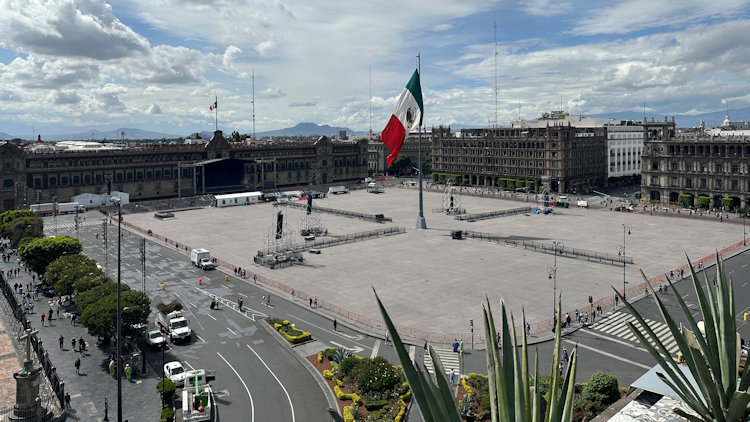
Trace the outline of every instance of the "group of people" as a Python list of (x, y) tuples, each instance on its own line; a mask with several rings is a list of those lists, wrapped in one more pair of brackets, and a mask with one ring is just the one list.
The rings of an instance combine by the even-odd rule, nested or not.
[(317, 308), (318, 306), (317, 296), (313, 300), (312, 296), (310, 299), (309, 297), (309, 306)]
[[(242, 267), (238, 267), (234, 269), (234, 272), (235, 276), (238, 276), (242, 278), (246, 278), (246, 270), (241, 268)], [(256, 279), (255, 279), (256, 281), (258, 280)]]

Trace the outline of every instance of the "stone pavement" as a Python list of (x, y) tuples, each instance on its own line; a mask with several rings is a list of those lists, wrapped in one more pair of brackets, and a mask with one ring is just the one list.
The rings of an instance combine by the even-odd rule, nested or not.
[[(16, 355), (16, 351), (10, 337), (12, 334), (7, 332), (4, 324), (0, 320), (0, 408), (7, 407), (11, 407), (15, 404), (16, 384), (12, 374), (21, 368), (22, 364)], [(5, 300), (1, 296), (0, 300)]]
[[(33, 329), (38, 330), (38, 335), (65, 385), (65, 391), (71, 395), (71, 408), (68, 412), (68, 420), (77, 421), (103, 420), (105, 412), (105, 396), (109, 400), (108, 415), (110, 420), (116, 420), (117, 386), (116, 380), (110, 376), (108, 369), (110, 351), (115, 352), (109, 345), (98, 345), (96, 339), (89, 335), (84, 327), (71, 325), (69, 309), (62, 307), (57, 318), (57, 301), (40, 296), (35, 306), (35, 313), (29, 316)], [(133, 382), (128, 382), (123, 375), (122, 382), (123, 420), (138, 421), (158, 420), (161, 409), (161, 400), (156, 388), (156, 382), (160, 379), (147, 364), (148, 372), (133, 378)], [(4, 360), (0, 360), (0, 393), (2, 398), (12, 383), (15, 392), (15, 382), (11, 373), (21, 368), (15, 361), (8, 377), (2, 367)], [(70, 340), (82, 338), (88, 345), (84, 356), (72, 349)], [(23, 272), (21, 276), (8, 280), (10, 284), (31, 282), (31, 276)], [(41, 325), (40, 312), (47, 311), (53, 308), (53, 319)], [(80, 376), (76, 374), (74, 363), (79, 356), (81, 360)], [(4, 358), (2, 334), (0, 335), (0, 359)], [(64, 346), (60, 349), (58, 339), (61, 334), (64, 338)], [(8, 268), (10, 264), (0, 262), (0, 268)]]
[[(468, 230), (509, 236), (517, 240), (529, 240), (551, 245), (553, 241), (564, 241), (565, 250), (580, 249), (618, 256), (618, 246), (625, 242), (627, 254), (636, 263), (625, 268), (628, 289), (638, 288), (643, 282), (639, 268), (649, 277), (661, 276), (686, 264), (685, 252), (694, 262), (707, 259), (717, 250), (731, 244), (742, 246), (743, 227), (739, 220), (725, 220), (661, 214), (612, 212), (608, 209), (580, 208), (558, 209), (554, 215), (522, 214), (473, 222), (457, 221), (451, 216), (431, 211), (442, 207), (442, 195), (436, 192), (424, 192), (424, 207), (428, 230), (413, 230), (417, 214), (418, 194), (412, 189), (388, 188), (380, 196), (358, 190), (346, 195), (332, 195), (313, 203), (322, 207), (373, 214), (384, 213), (393, 223), (382, 224), (329, 214), (319, 216), (330, 237), (395, 226), (406, 227), (406, 233), (323, 248), (320, 255), (304, 254), (304, 264), (274, 270), (254, 264), (252, 258), (273, 236), (276, 212), (283, 209), (295, 243), (304, 242), (297, 229), (306, 218), (302, 210), (264, 204), (226, 208), (207, 208), (176, 213), (173, 219), (157, 220), (152, 213), (129, 214), (124, 217), (125, 224), (158, 235), (184, 247), (209, 249), (225, 266), (231, 275), (234, 267), (239, 266), (247, 270), (249, 283), (257, 273), (259, 282), (277, 294), (289, 294), (294, 288), (298, 298), (317, 297), (321, 307), (344, 319), (382, 331), (382, 324), (373, 293), (373, 286), (404, 336), (445, 343), (455, 338), (469, 339), (469, 320), (475, 321), (475, 337), (483, 338), (481, 303), (488, 297), (498, 318), (501, 297), (519, 323), (523, 309), (534, 331), (548, 331), (551, 326), (554, 287), (547, 270), (556, 263), (554, 256), (533, 249), (472, 239), (452, 240), (451, 230)], [(589, 308), (588, 295), (593, 297), (594, 305), (611, 306), (612, 286), (623, 287), (623, 266), (558, 255), (557, 260), (557, 294), (562, 296), (562, 313)], [(470, 214), (537, 205), (522, 198), (464, 195), (460, 205)], [(623, 224), (632, 224), (631, 234), (624, 236)]]

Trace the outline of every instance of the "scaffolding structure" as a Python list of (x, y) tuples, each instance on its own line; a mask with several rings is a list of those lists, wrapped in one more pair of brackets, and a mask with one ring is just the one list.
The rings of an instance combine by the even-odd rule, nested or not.
[(454, 184), (453, 180), (448, 179), (443, 190), (442, 198), (443, 210), (446, 214), (451, 215), (458, 215), (464, 212), (461, 207), (461, 191)]

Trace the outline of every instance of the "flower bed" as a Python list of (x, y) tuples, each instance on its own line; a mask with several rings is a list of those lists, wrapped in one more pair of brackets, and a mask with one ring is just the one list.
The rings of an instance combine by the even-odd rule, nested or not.
[(323, 376), (337, 397), (340, 411), (346, 421), (385, 420), (402, 421), (405, 416), (411, 394), (400, 367), (393, 365), (381, 357), (373, 359), (352, 356), (342, 349), (328, 349), (315, 355), (309, 356), (308, 359)]
[(278, 318), (268, 318), (267, 322), (289, 342), (292, 344), (298, 344), (312, 340), (312, 336), (311, 333), (297, 329), (296, 327), (287, 320), (282, 320)]

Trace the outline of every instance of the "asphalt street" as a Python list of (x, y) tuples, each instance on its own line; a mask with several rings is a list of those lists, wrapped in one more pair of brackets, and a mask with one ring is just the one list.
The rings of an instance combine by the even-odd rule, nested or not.
[[(216, 380), (211, 383), (217, 397), (218, 420), (239, 420), (330, 421), (327, 411), (328, 402), (316, 380), (295, 357), (291, 348), (278, 342), (267, 330), (260, 326), (267, 315), (285, 318), (289, 308), (297, 308), (285, 301), (271, 299), (271, 306), (260, 305), (260, 298), (265, 292), (231, 276), (225, 282), (225, 274), (217, 271), (204, 272), (192, 266), (187, 254), (147, 241), (146, 290), (152, 300), (152, 306), (178, 298), (182, 302), (194, 333), (193, 340), (188, 343), (171, 344), (164, 357), (165, 361), (179, 360), (187, 368), (216, 369)], [(108, 260), (104, 259), (103, 237), (100, 214), (87, 213), (88, 220), (79, 225), (78, 235), (84, 246), (84, 252), (104, 267), (106, 260), (110, 277), (117, 279), (117, 225), (109, 225)], [(124, 231), (121, 241), (122, 281), (134, 289), (141, 290), (142, 278), (140, 255), (140, 237)], [(162, 364), (162, 352), (152, 350), (147, 353), (147, 359), (153, 371), (160, 376)], [(71, 216), (57, 218), (59, 234), (75, 235)], [(225, 300), (218, 310), (210, 310), (209, 304), (213, 295)], [(235, 304), (240, 297), (244, 300), (244, 312), (239, 312)], [(322, 326), (331, 323), (322, 319), (316, 323)], [(47, 228), (53, 227), (49, 218)], [(91, 222), (92, 217), (96, 218), (97, 224)]]

